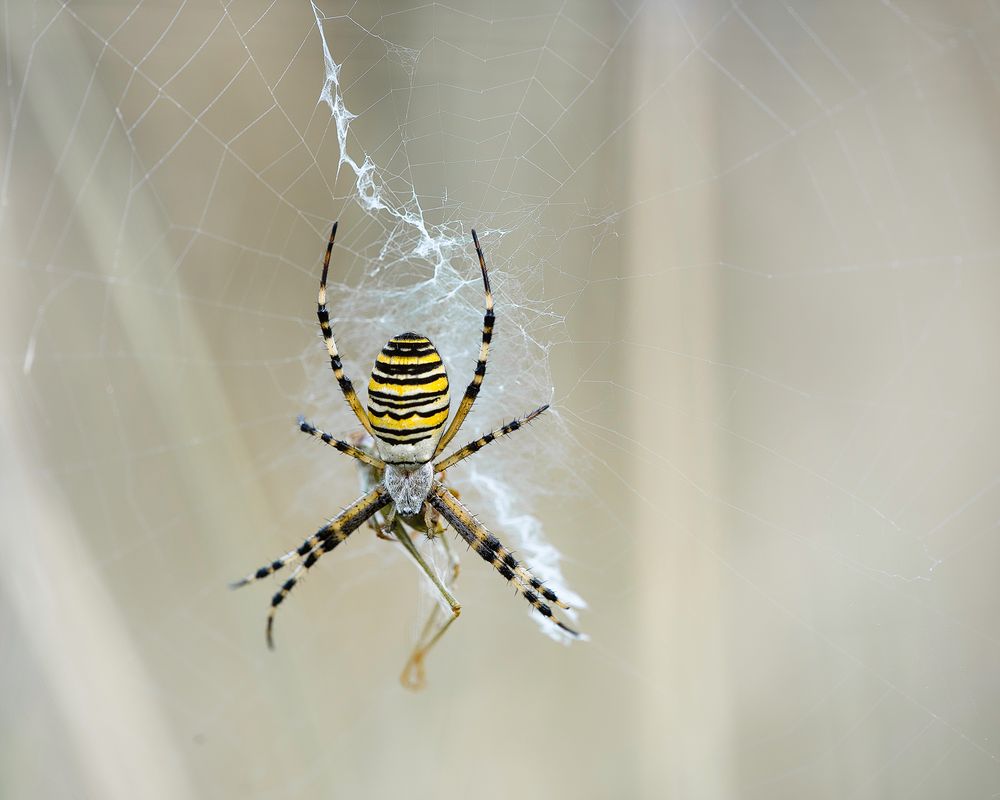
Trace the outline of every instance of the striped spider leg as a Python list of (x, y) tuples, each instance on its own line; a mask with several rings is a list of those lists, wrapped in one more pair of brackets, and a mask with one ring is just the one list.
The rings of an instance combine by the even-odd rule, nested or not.
[(580, 634), (560, 621), (545, 600), (565, 609), (570, 608), (556, 594), (533, 575), (527, 568), (520, 564), (514, 555), (474, 517), (472, 513), (441, 483), (435, 482), (434, 491), (427, 501), (438, 510), (451, 526), (483, 559), (489, 563), (543, 616), (550, 620), (565, 632), (575, 637)]
[(486, 263), (475, 229), (471, 231), (481, 270), (486, 300), (486, 309), (484, 315), (480, 350), (473, 378), (467, 388), (450, 426), (437, 443), (433, 453), (435, 457), (441, 453), (458, 432), (472, 408), (485, 376), (491, 339), (495, 322), (494, 303)]
[(333, 222), (324, 258), (317, 302), (317, 315), (325, 345), (330, 359), (331, 369), (348, 404), (367, 432), (374, 436), (371, 423), (363, 408), (350, 379), (345, 375), (330, 323), (329, 313), (326, 304), (326, 288), (329, 265), (339, 223)]
[(318, 530), (301, 545), (270, 564), (263, 566), (232, 584), (231, 588), (238, 588), (266, 577), (281, 569), (296, 558), (302, 559), (272, 599), (266, 622), (266, 638), (269, 648), (273, 649), (273, 629), (274, 619), (278, 608), (301, 578), (303, 572), (307, 572), (322, 556), (342, 543), (353, 532), (389, 502), (388, 494), (383, 486), (379, 486), (357, 500), (340, 514)]

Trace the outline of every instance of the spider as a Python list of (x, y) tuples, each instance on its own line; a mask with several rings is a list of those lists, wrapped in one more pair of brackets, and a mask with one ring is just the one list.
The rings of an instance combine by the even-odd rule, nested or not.
[[(318, 319), (333, 373), (350, 408), (372, 440), (356, 438), (354, 444), (337, 439), (300, 418), (299, 429), (359, 461), (368, 475), (367, 492), (297, 547), (231, 585), (236, 588), (267, 577), (298, 559), (295, 569), (272, 598), (266, 624), (266, 643), (273, 649), (273, 628), (276, 612), (305, 572), (368, 521), (381, 539), (395, 539), (410, 553), (441, 595), (451, 614), (435, 632), (433, 612), (402, 675), (404, 684), (416, 687), (423, 683), (423, 658), (460, 614), (461, 606), (417, 551), (407, 528), (437, 539), (444, 531), (445, 522), (542, 615), (573, 637), (580, 635), (557, 618), (551, 607), (569, 608), (474, 517), (444, 480), (446, 471), (494, 441), (530, 423), (548, 408), (547, 404), (477, 439), (448, 456), (438, 458), (459, 431), (479, 393), (485, 374), (495, 319), (487, 265), (475, 229), (472, 235), (482, 274), (486, 301), (479, 355), (474, 374), (449, 425), (445, 428), (450, 412), (449, 382), (442, 359), (428, 338), (410, 331), (391, 338), (376, 357), (368, 388), (367, 413), (346, 374), (332, 332), (326, 301), (327, 276), (338, 225), (334, 222), (326, 249), (318, 295)], [(446, 537), (441, 537), (452, 566), (452, 582), (457, 573), (457, 562), (448, 550)]]

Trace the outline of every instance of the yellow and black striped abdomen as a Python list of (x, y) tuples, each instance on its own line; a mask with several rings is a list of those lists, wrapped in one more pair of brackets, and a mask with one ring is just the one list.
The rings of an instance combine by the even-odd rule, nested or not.
[(368, 416), (378, 440), (377, 444), (381, 457), (388, 463), (424, 463), (430, 460), (444, 429), (450, 409), (449, 384), (444, 365), (435, 347), (426, 337), (413, 333), (404, 333), (391, 339), (377, 356), (368, 387)]

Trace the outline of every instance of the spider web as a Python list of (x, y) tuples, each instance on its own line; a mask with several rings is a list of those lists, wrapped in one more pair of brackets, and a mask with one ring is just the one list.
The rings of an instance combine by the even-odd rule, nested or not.
[[(2, 577), (4, 795), (59, 797), (501, 796), (515, 786), (557, 796), (833, 797), (986, 797), (1000, 793), (996, 568), (1000, 519), (998, 396), (1000, 9), (990, 3), (299, 3), (35, 3), (3, 5), (4, 87), (0, 228), (3, 236)], [(399, 550), (361, 531), (315, 568), (278, 614), (276, 654), (263, 648), (263, 617), (274, 585), (227, 593), (226, 583), (300, 541), (359, 494), (353, 464), (294, 431), (298, 412), (339, 437), (358, 429), (327, 367), (313, 312), (320, 259), (332, 219), (340, 220), (329, 303), (348, 374), (362, 387), (377, 349), (393, 334), (416, 329), (438, 345), (457, 394), (471, 378), (484, 304), (469, 228), (481, 233), (499, 316), (487, 380), (455, 446), (547, 401), (553, 407), (535, 423), (450, 471), (449, 480), (484, 523), (573, 603), (589, 643), (560, 648), (540, 637), (499, 577), (469, 551), (456, 589), (464, 614), (428, 659), (429, 689), (411, 696), (394, 682), (434, 598)]]

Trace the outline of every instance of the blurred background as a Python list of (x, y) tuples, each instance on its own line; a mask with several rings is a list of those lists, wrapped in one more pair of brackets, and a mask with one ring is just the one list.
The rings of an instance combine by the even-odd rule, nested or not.
[[(1000, 629), (997, 621), (1000, 506), (1000, 149), (1000, 8), (994, 2), (526, 2), (442, 4), (91, 2), (34, 1), (3, 6), (0, 385), (0, 795), (13, 798), (509, 797), (885, 798), (992, 797), (1000, 793)], [(456, 396), (475, 364), (483, 302), (468, 229), (479, 228), (497, 292), (498, 334), (482, 397), (457, 444), (548, 401), (552, 412), (449, 475), (479, 517), (557, 586), (582, 598), (577, 622), (590, 640), (567, 646), (545, 637), (521, 600), (473, 553), (465, 552), (457, 593), (465, 612), (428, 660), (428, 688), (414, 695), (397, 678), (432, 600), (399, 549), (363, 530), (316, 567), (280, 611), (275, 653), (264, 647), (264, 616), (275, 582), (229, 593), (227, 583), (298, 543), (359, 493), (353, 463), (295, 432), (297, 413), (341, 437), (358, 429), (330, 374), (313, 314), (318, 273), (331, 219), (341, 219), (330, 304), (349, 375), (362, 387), (381, 343), (405, 329), (428, 333), (444, 354)]]

